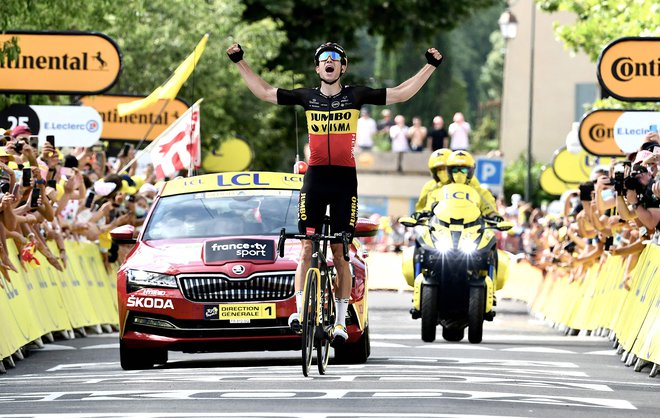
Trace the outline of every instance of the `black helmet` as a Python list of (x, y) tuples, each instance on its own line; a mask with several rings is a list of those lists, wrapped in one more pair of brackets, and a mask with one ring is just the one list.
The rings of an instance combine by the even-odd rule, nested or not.
[(339, 44), (332, 42), (327, 42), (322, 44), (317, 48), (314, 57), (315, 66), (319, 64), (319, 57), (322, 52), (327, 51), (334, 51), (340, 54), (341, 58), (341, 64), (346, 66), (347, 62), (347, 57), (344, 49)]

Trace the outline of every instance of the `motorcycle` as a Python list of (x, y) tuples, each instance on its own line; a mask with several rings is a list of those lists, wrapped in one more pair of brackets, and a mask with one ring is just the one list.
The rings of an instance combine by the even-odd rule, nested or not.
[(484, 320), (492, 320), (495, 315), (493, 308), (494, 291), (502, 286), (493, 282), (498, 279), (497, 268), (498, 260), (495, 234), (493, 230), (506, 231), (514, 226), (509, 222), (497, 222), (483, 217), (479, 208), (479, 194), (466, 184), (451, 183), (442, 187), (439, 191), (440, 200), (434, 205), (431, 211), (418, 212), (416, 217), (405, 217), (398, 220), (405, 226), (415, 228), (416, 236), (415, 245), (404, 251), (404, 275), (413, 288), (413, 318), (421, 316), (421, 335), (424, 342), (433, 342), (436, 338), (436, 328), (439, 323), (442, 327), (442, 337), (448, 341), (461, 341), (464, 337), (464, 329), (468, 328), (468, 339), (470, 343), (481, 343)]

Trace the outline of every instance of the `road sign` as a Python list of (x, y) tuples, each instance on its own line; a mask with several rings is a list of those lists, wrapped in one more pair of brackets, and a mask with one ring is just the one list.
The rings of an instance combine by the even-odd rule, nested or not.
[(502, 159), (492, 158), (488, 158), (476, 157), (476, 172), (475, 174), (479, 182), (483, 185), (487, 186), (489, 190), (498, 194), (502, 192), (503, 188), (504, 174), (504, 165)]

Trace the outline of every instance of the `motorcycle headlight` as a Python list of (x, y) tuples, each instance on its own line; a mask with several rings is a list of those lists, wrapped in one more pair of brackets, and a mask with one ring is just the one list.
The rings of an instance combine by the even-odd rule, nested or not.
[(126, 272), (127, 283), (129, 286), (154, 287), (177, 288), (176, 278), (174, 276), (151, 272), (146, 271), (129, 269)]
[(446, 237), (440, 237), (435, 243), (436, 248), (439, 252), (443, 254), (451, 250), (453, 246), (453, 244), (450, 238)]
[(475, 252), (477, 248), (477, 246), (476, 242), (466, 239), (464, 239), (459, 242), (459, 249), (465, 254), (469, 255)]

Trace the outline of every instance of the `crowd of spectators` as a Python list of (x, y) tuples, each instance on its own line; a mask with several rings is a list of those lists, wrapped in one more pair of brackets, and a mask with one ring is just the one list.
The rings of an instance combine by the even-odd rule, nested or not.
[(356, 140), (356, 151), (369, 151), (375, 148), (382, 151), (403, 152), (421, 152), (425, 150), (432, 151), (443, 148), (470, 150), (469, 137), (471, 130), (470, 124), (466, 122), (461, 112), (456, 112), (453, 117), (453, 122), (446, 128), (443, 117), (438, 115), (433, 118), (431, 128), (427, 128), (419, 116), (413, 116), (410, 126), (405, 116), (400, 114), (392, 118), (392, 112), (388, 109), (384, 109), (381, 113), (382, 118), (378, 122), (370, 116), (369, 112), (366, 108), (361, 110), (361, 116), (358, 120)]
[(554, 270), (560, 273), (569, 275), (571, 280), (581, 280), (590, 266), (601, 264), (610, 254), (625, 257), (625, 268), (621, 285), (629, 290), (632, 274), (640, 254), (647, 245), (658, 245), (660, 220), (660, 140), (657, 133), (651, 132), (646, 135), (642, 145), (637, 151), (627, 155), (625, 160), (613, 159), (610, 165), (597, 167), (593, 170), (590, 181), (580, 184), (578, 189), (567, 191), (561, 196), (559, 210), (551, 211), (546, 208), (534, 208), (517, 198), (513, 197), (511, 206), (500, 208), (506, 219), (518, 225), (502, 238), (501, 246), (508, 250), (528, 256), (533, 264), (547, 271)]
[[(118, 249), (112, 242), (109, 232), (115, 227), (128, 224), (140, 227), (157, 192), (156, 181), (152, 166), (148, 166), (142, 173), (136, 173), (137, 165), (132, 165), (125, 171), (119, 172), (135, 155), (135, 149), (130, 145), (124, 146), (117, 157), (110, 157), (101, 143), (94, 147), (69, 149), (57, 148), (50, 142), (44, 142), (39, 148), (38, 141), (27, 126), (19, 126), (3, 134), (0, 146), (0, 273), (9, 280), (9, 271), (17, 272), (23, 266), (13, 263), (8, 252), (8, 240), (13, 240), (18, 252), (20, 264), (40, 264), (34, 253), (40, 252), (50, 265), (61, 271), (66, 269), (68, 260), (64, 240), (97, 242), (107, 267), (117, 259)], [(46, 245), (50, 240), (57, 245)]]

